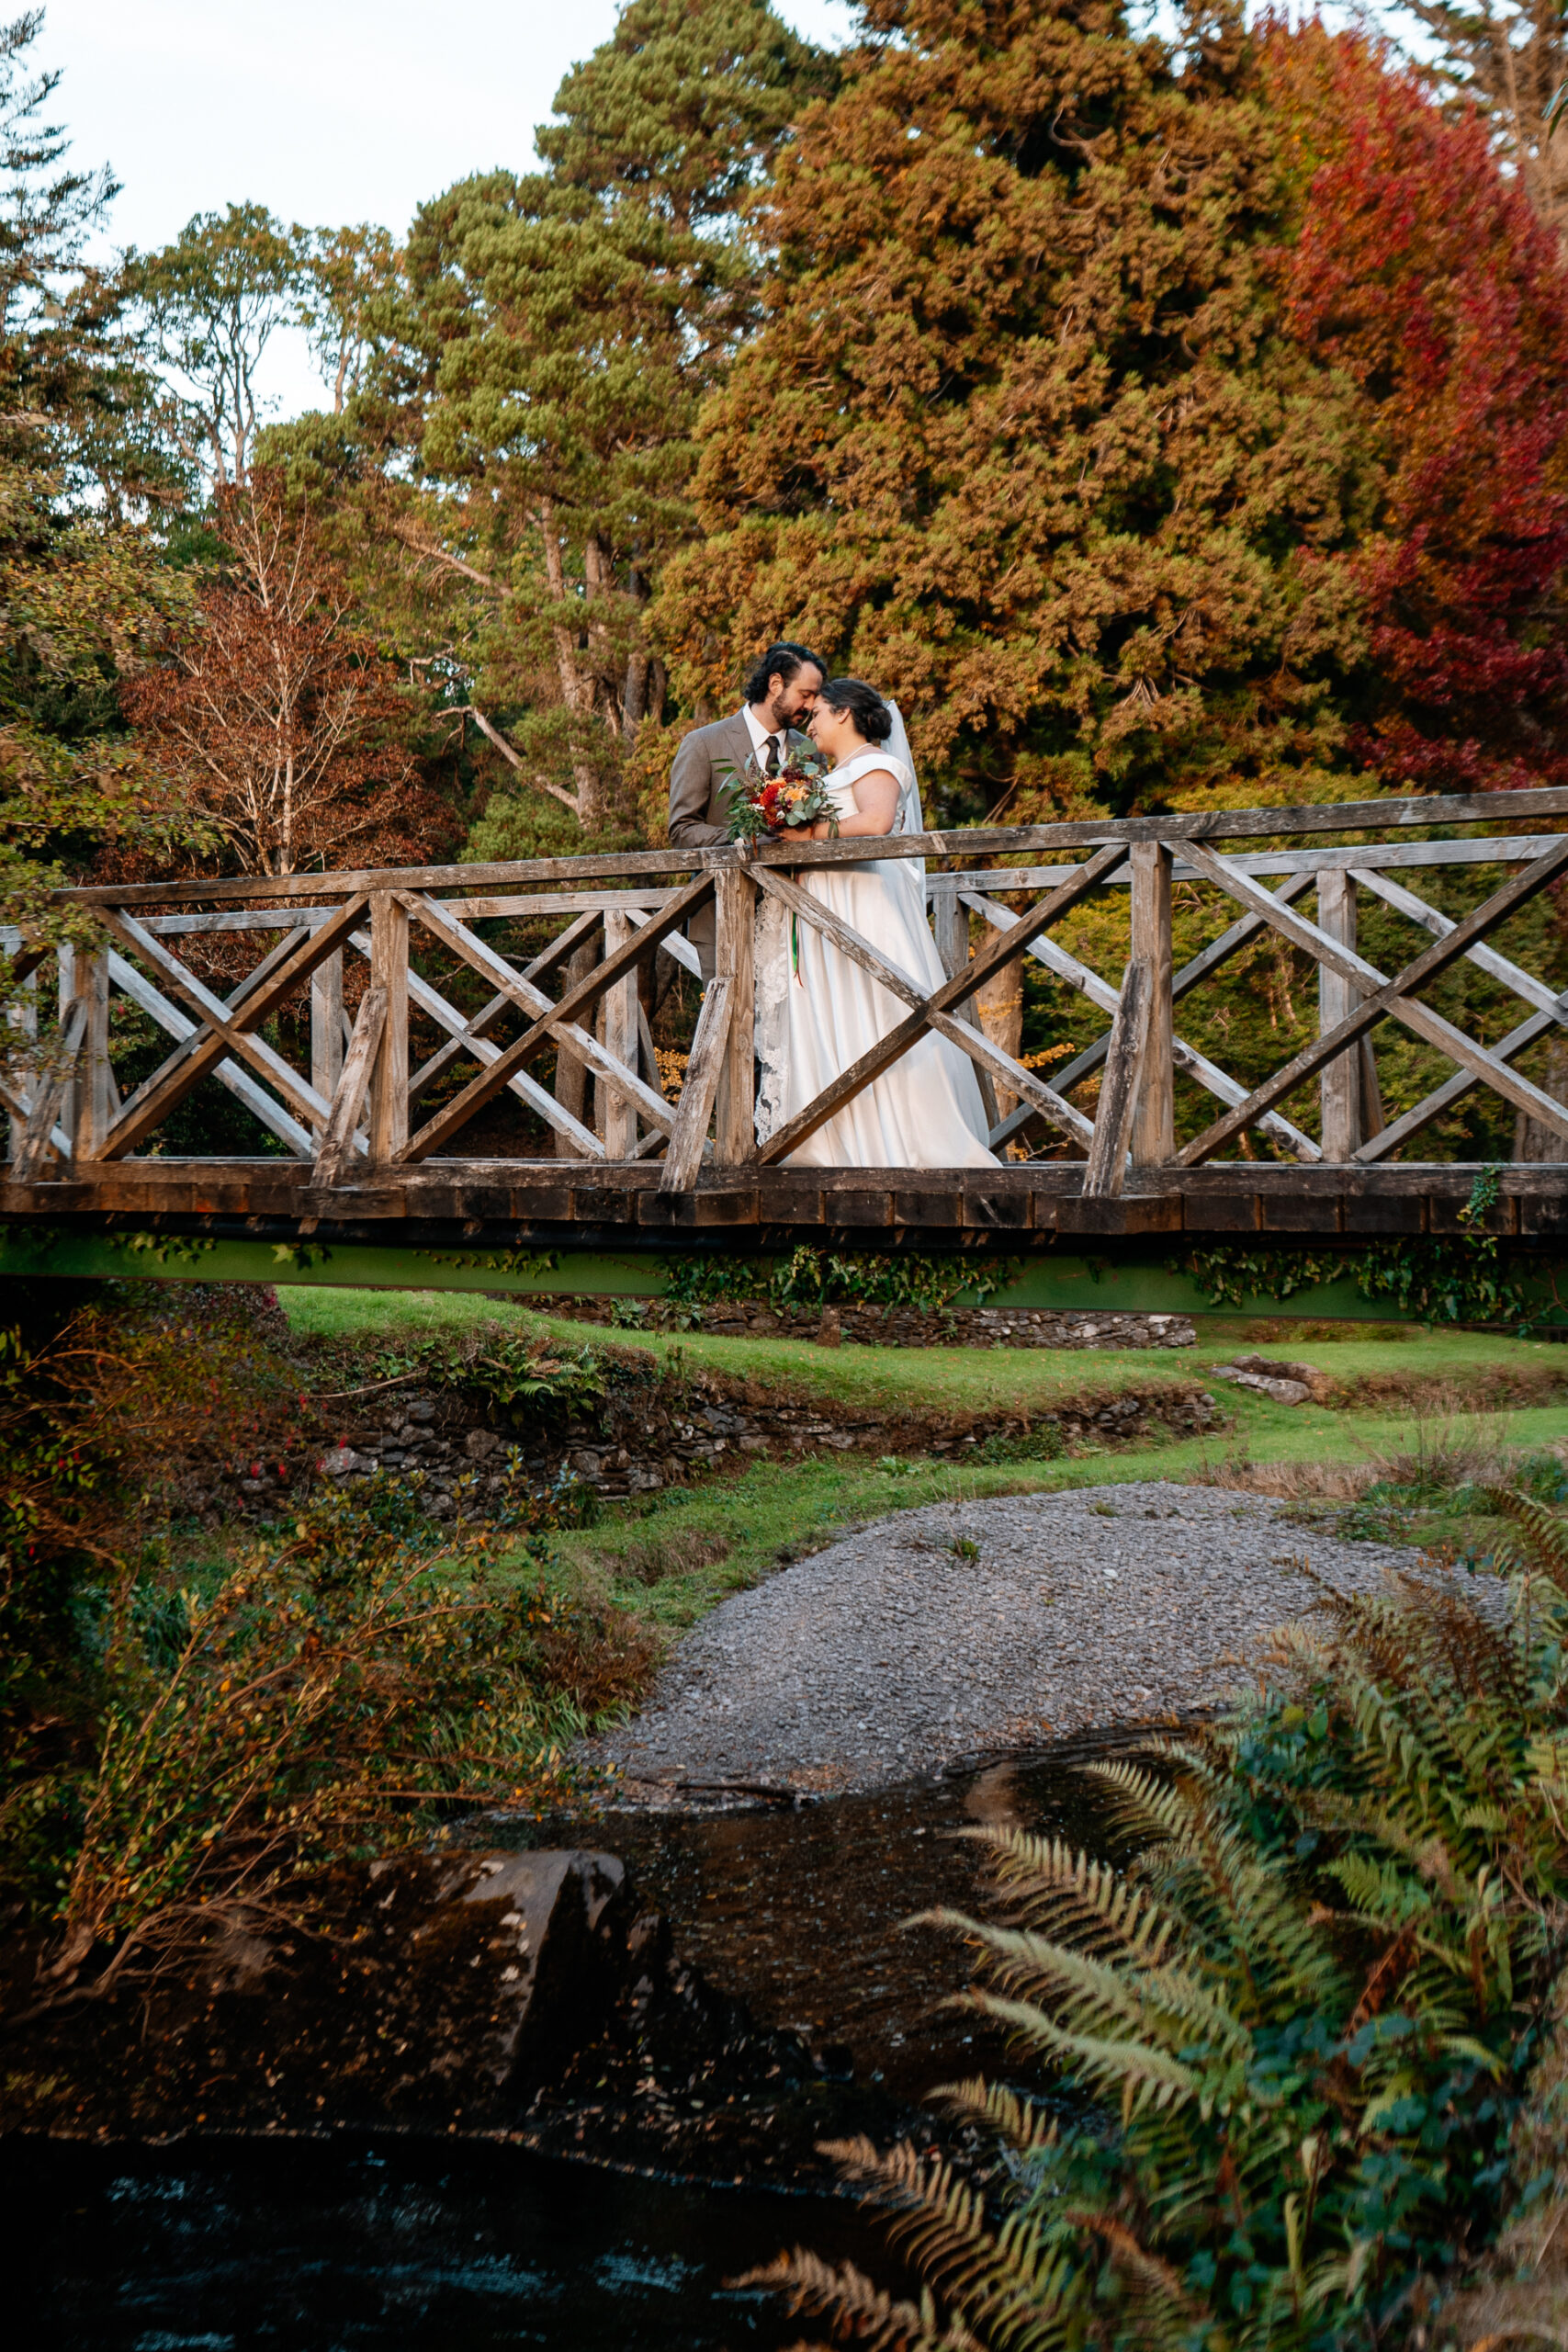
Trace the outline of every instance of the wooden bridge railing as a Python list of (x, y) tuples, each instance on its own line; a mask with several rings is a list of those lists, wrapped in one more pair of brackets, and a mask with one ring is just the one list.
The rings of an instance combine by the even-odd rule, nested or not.
[[(58, 1019), (23, 1003), (7, 1088), (12, 1184), (84, 1178), (159, 1149), (160, 1128), (203, 1080), (218, 1080), (310, 1171), (310, 1191), (323, 1204), (379, 1170), (454, 1158), (473, 1121), (508, 1092), (547, 1128), (556, 1156), (621, 1165), (662, 1155), (661, 1188), (690, 1188), (703, 1168), (773, 1167), (860, 1090), (932, 1030), (953, 1040), (1018, 1106), (991, 1124), (994, 1148), (1041, 1127), (1084, 1153), (1083, 1193), (1110, 1197), (1159, 1168), (1188, 1168), (1235, 1149), (1250, 1128), (1296, 1161), (1377, 1162), (1401, 1151), (1472, 1086), (1486, 1086), (1568, 1146), (1568, 1109), (1514, 1066), (1527, 1046), (1568, 1023), (1568, 996), (1485, 943), (1526, 902), (1568, 871), (1568, 790), (1419, 798), (961, 832), (740, 852), (662, 850), (594, 858), (88, 888), (67, 895), (102, 919), (102, 947), (58, 953)], [(753, 1125), (753, 941), (760, 895), (819, 928), (908, 1009), (877, 1047), (759, 1147)], [(1247, 1087), (1181, 1036), (1179, 1008), (1241, 947), (1269, 929), (1314, 959), (1320, 974), (1319, 1035), (1260, 1085)], [(928, 992), (790, 878), (808, 869), (903, 855), (926, 859), (929, 909), (947, 979)], [(972, 1007), (976, 991), (1026, 954), (1105, 1017), (1101, 1034), (1047, 1080), (984, 1035)], [(661, 953), (699, 972), (682, 927), (710, 900), (716, 904), (716, 953), (678, 1100), (667, 1100), (637, 985), (638, 967)], [(1522, 1018), (1487, 1047), (1424, 1002), (1422, 989), (1466, 956), (1521, 1001)], [(1446, 1057), (1453, 1073), (1399, 1117), (1384, 1122), (1369, 1039), (1388, 1020)], [(1127, 958), (1115, 977), (1089, 968), (1052, 936), (1062, 918), (1094, 894), (1126, 891)], [(170, 1042), (161, 1066), (124, 1093), (115, 1071), (109, 1008), (117, 993), (142, 1011)], [(1172, 884), (1213, 893), (1235, 910), (1226, 928), (1179, 970), (1172, 967)], [(1357, 952), (1357, 901), (1370, 897), (1405, 918), (1425, 940), (1398, 971), (1383, 972)], [(1416, 869), (1495, 865), (1503, 876), (1474, 910), (1455, 922), (1410, 887)], [(1178, 1071), (1214, 1098), (1216, 1116), (1179, 1152), (1173, 1117)], [(501, 919), (533, 926), (527, 955), (503, 954), (475, 927)], [(1314, 1080), (1321, 1092), (1320, 1140), (1292, 1121), (1286, 1105)], [(299, 1045), (293, 1062), (265, 1033), (288, 1007)], [(15, 967), (43, 979), (44, 952), (11, 935)], [(1102, 1076), (1093, 1119), (1070, 1098), (1096, 1070)], [(554, 1055), (553, 1088), (533, 1067)], [(971, 952), (972, 916), (990, 935)]]

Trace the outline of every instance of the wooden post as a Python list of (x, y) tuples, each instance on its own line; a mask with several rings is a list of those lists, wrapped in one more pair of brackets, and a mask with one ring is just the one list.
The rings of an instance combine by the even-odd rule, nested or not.
[(956, 888), (931, 891), (931, 896), (932, 927), (939, 956), (947, 978), (954, 978), (968, 960), (969, 925), (968, 911), (961, 903)]
[[(1364, 1140), (1361, 1102), (1363, 1088), (1361, 1057), (1359, 1044), (1327, 1062), (1320, 1076), (1322, 1148), (1325, 1161), (1347, 1162)], [(1318, 927), (1341, 945), (1354, 951), (1357, 942), (1357, 885), (1348, 871), (1325, 868), (1317, 877)], [(1319, 965), (1319, 1011), (1320, 1035), (1331, 1030), (1352, 1012), (1361, 1001), (1359, 993), (1348, 979)]]
[[(57, 1017), (60, 1026), (63, 1028), (69, 1011), (78, 993), (75, 948), (67, 944), (58, 947), (56, 958), (58, 977)], [(67, 1075), (60, 1100), (57, 1120), (68, 1136), (75, 1136), (75, 1103), (76, 1089), (73, 1075)]]
[(1146, 967), (1148, 994), (1147, 1023), (1137, 1102), (1129, 1142), (1134, 1168), (1161, 1167), (1174, 1158), (1171, 877), (1173, 860), (1171, 851), (1159, 842), (1138, 842), (1131, 846), (1131, 963)]
[(60, 1018), (63, 1025), (72, 1003), (79, 999), (86, 1007), (80, 1055), (62, 1104), (61, 1123), (73, 1139), (73, 1158), (89, 1160), (97, 1155), (115, 1116), (108, 1045), (109, 976), (107, 950), (85, 951), (65, 946), (60, 950)]
[[(931, 893), (933, 929), (940, 960), (947, 978), (955, 978), (970, 961), (970, 913), (955, 890)], [(1016, 1057), (1019, 1037), (1009, 1039), (988, 1027), (981, 1018), (977, 998), (971, 998), (953, 1007), (953, 1017), (978, 1034), (988, 1035)], [(989, 1071), (973, 1064), (988, 1126), (996, 1127), (1003, 1115), (999, 1095)], [(1008, 966), (992, 984), (1005, 997), (1010, 990), (1016, 993), (1021, 1015), (1021, 966)], [(1014, 1098), (1008, 1096), (1010, 1110)]]
[(1111, 1035), (1090, 1148), (1082, 1183), (1082, 1198), (1116, 1198), (1122, 1193), (1139, 1091), (1140, 1072), (1146, 1055), (1152, 977), (1147, 965), (1136, 959), (1128, 964)]
[[(606, 990), (601, 1001), (601, 1038), (607, 1051), (635, 1070), (638, 1054), (637, 976), (635, 970)], [(608, 1161), (623, 1161), (633, 1158), (637, 1140), (637, 1119), (634, 1105), (603, 1079), (596, 1080), (596, 1093), (600, 1114), (597, 1124)], [(613, 955), (629, 940), (633, 927), (627, 916), (611, 911), (604, 916), (605, 956)]]
[(386, 1012), (370, 1089), (369, 1157), (372, 1163), (389, 1161), (407, 1141), (409, 1127), (408, 985), (409, 914), (390, 891), (371, 893), (371, 986), (385, 991)]
[(716, 973), (730, 980), (728, 1029), (716, 1091), (714, 1161), (716, 1166), (742, 1166), (753, 1161), (757, 1152), (754, 1102), (754, 981), (755, 885), (743, 868), (720, 871), (716, 883)]
[(660, 1185), (662, 1193), (688, 1190), (700, 1170), (705, 1141), (723, 1061), (728, 1027), (730, 983), (727, 977), (717, 976), (706, 985)]
[[(579, 1123), (583, 1124), (587, 1091), (587, 1069), (584, 1062), (558, 1044), (555, 1085), (556, 1102)], [(564, 966), (564, 993), (569, 993), (585, 980), (601, 956), (598, 938), (590, 938), (573, 951)], [(557, 1159), (578, 1159), (583, 1156), (581, 1148), (566, 1132), (555, 1130), (554, 1151)]]
[(310, 979), (311, 1084), (331, 1103), (342, 1070), (344, 1046), (343, 1007), (343, 955), (340, 949), (317, 968)]
[[(7, 1024), (14, 1039), (18, 1041), (16, 1074), (28, 1101), (39, 1080), (34, 1050), (38, 1031), (38, 977), (36, 969), (26, 978), (7, 1009)], [(0, 929), (0, 953), (8, 957), (16, 956), (21, 944), (21, 933), (14, 928)], [(16, 1160), (25, 1131), (25, 1122), (13, 1112), (8, 1120), (11, 1159)]]

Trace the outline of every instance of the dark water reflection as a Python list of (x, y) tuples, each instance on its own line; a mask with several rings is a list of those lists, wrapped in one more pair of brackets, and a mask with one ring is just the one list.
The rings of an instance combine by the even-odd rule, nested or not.
[(662, 2184), (499, 2147), (249, 2143), (142, 2154), (11, 2147), (0, 2169), (15, 2252), (32, 2287), (12, 2340), (34, 2352), (491, 2352), (491, 2347), (540, 2346), (561, 2352), (772, 2352), (801, 2336), (774, 2299), (725, 2283), (799, 2237), (823, 2252), (886, 2264), (852, 2210), (839, 2201)]
[[(726, 2283), (793, 2242), (858, 2260), (897, 2286), (882, 2241), (842, 2199), (649, 2178), (540, 2156), (507, 2144), (325, 2141), (189, 2142), (158, 2152), (13, 2143), (0, 2152), (0, 2180), (26, 2319), (17, 2341), (65, 2352), (488, 2352), (491, 2346), (541, 2346), (562, 2352), (772, 2352), (803, 2334), (774, 2301)], [(908, 1914), (939, 1903), (971, 1908), (983, 1898), (976, 1849), (947, 1834), (983, 1820), (1016, 1824), (1112, 1850), (1097, 1792), (1063, 1753), (793, 1813), (605, 1817), (568, 1826), (575, 1837), (625, 1855), (648, 1902), (669, 1913), (677, 1948), (770, 2025), (792, 2024), (862, 2085), (880, 2083), (891, 2138), (902, 2105), (977, 2065), (1005, 2066), (1005, 2052), (941, 2004), (963, 1979), (963, 1951), (951, 1937), (897, 1931)]]

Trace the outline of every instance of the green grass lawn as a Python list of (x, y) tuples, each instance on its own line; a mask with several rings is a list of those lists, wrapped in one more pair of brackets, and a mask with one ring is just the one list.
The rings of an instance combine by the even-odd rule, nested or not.
[[(891, 1394), (909, 1411), (958, 1414), (1007, 1408), (1021, 1412), (1048, 1412), (1064, 1399), (1092, 1393), (1104, 1396), (1157, 1382), (1186, 1382), (1256, 1343), (1206, 1337), (1194, 1348), (1177, 1350), (886, 1349), (852, 1344), (830, 1350), (807, 1340), (606, 1330), (466, 1295), (300, 1287), (278, 1292), (293, 1329), (333, 1339), (402, 1339), (459, 1334), (486, 1325), (547, 1335), (562, 1345), (602, 1344), (663, 1356), (677, 1348), (685, 1364), (795, 1393), (886, 1409)], [(1398, 1338), (1273, 1341), (1261, 1351), (1312, 1364), (1342, 1385), (1365, 1383), (1386, 1388), (1396, 1405), (1399, 1392), (1448, 1387), (1467, 1402), (1483, 1403), (1501, 1372), (1508, 1381), (1568, 1385), (1568, 1354), (1548, 1342), (1448, 1332)]]
[[(1082, 1450), (1069, 1461), (1002, 1466), (831, 1455), (763, 1464), (609, 1509), (601, 1525), (558, 1537), (555, 1549), (571, 1581), (616, 1599), (672, 1634), (776, 1567), (786, 1554), (821, 1547), (848, 1525), (931, 1503), (1151, 1477), (1229, 1479), (1234, 1464), (1361, 1463), (1374, 1477), (1402, 1459), (1461, 1443), (1497, 1453), (1537, 1451), (1568, 1440), (1568, 1403), (1546, 1402), (1493, 1411), (1493, 1401), (1568, 1382), (1568, 1355), (1544, 1344), (1462, 1333), (1324, 1339), (1321, 1324), (1311, 1340), (1273, 1340), (1261, 1351), (1314, 1364), (1344, 1388), (1365, 1385), (1369, 1400), (1338, 1410), (1313, 1404), (1288, 1408), (1253, 1392), (1214, 1385), (1232, 1425), (1203, 1439), (1152, 1438), (1134, 1446)], [(677, 1349), (687, 1368), (711, 1369), (765, 1387), (881, 1411), (941, 1414), (1049, 1411), (1064, 1401), (1163, 1382), (1185, 1383), (1252, 1347), (1242, 1325), (1185, 1351), (825, 1349), (809, 1341), (602, 1330), (467, 1295), (298, 1288), (279, 1293), (294, 1330), (338, 1341), (458, 1336), (484, 1326), (665, 1357)]]

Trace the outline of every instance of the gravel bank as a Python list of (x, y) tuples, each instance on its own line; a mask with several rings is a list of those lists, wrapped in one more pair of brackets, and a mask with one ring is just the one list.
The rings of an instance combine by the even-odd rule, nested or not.
[(1419, 1565), (1415, 1551), (1308, 1534), (1269, 1499), (1213, 1488), (1149, 1482), (926, 1507), (879, 1521), (720, 1605), (672, 1654), (643, 1713), (602, 1744), (600, 1752), (637, 1783), (758, 1781), (833, 1790), (876, 1787), (976, 1752), (1190, 1709), (1223, 1698), (1273, 1627), (1313, 1608), (1314, 1592), (1302, 1564), (1341, 1590), (1375, 1590), (1386, 1568)]

